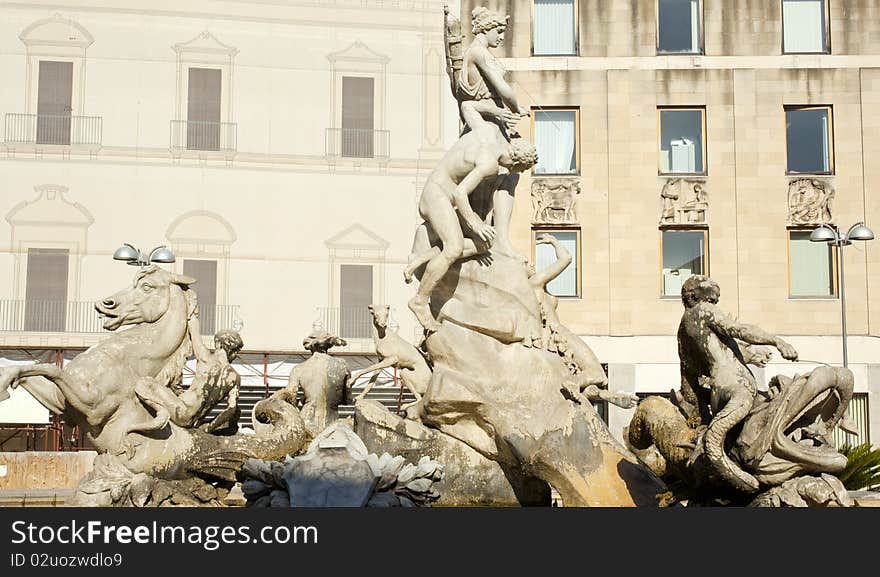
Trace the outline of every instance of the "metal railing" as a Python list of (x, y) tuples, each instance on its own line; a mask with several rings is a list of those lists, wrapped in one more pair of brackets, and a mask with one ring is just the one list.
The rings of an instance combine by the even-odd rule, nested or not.
[(4, 140), (8, 144), (40, 144), (100, 146), (102, 142), (102, 117), (90, 116), (54, 115), (11, 113), (6, 113), (5, 118)]
[(212, 335), (217, 331), (223, 329), (232, 329), (238, 316), (239, 305), (212, 305), (199, 303), (199, 317), (200, 333), (203, 335)]
[(102, 326), (102, 321), (94, 307), (94, 302), (72, 301), (19, 300), (0, 300), (0, 331), (96, 333), (104, 332)]
[(176, 149), (231, 152), (237, 151), (237, 123), (178, 120), (171, 120), (171, 148)]
[(328, 157), (361, 158), (372, 158), (387, 159), (389, 155), (389, 148), (390, 132), (386, 130), (341, 128), (327, 128), (325, 136), (325, 152)]
[(325, 330), (344, 339), (357, 338), (367, 339), (372, 338), (372, 317), (367, 307), (318, 307), (318, 318)]
[[(94, 302), (90, 301), (6, 300), (0, 300), (0, 331), (11, 332), (57, 332), (80, 333), (104, 333), (103, 321), (95, 309)], [(238, 305), (199, 305), (200, 326), (202, 335), (213, 335), (218, 329), (231, 328), (238, 315)]]

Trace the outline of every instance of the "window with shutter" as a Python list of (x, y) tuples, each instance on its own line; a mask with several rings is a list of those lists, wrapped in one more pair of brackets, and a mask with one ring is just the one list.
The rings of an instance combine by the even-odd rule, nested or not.
[(66, 325), (69, 256), (68, 249), (54, 249), (32, 248), (28, 250), (27, 262), (26, 285), (25, 331), (64, 332)]
[(213, 335), (219, 327), (217, 325), (217, 262), (213, 260), (199, 260), (185, 259), (183, 269), (184, 275), (197, 279), (197, 284), (193, 286), (198, 296), (199, 309), (200, 331), (203, 335)]
[(340, 265), (340, 301), (339, 336), (343, 338), (371, 338), (371, 318), (367, 307), (373, 302), (373, 267), (369, 265)]
[(39, 68), (37, 118), (37, 129), (36, 142), (40, 144), (54, 144), (69, 145), (71, 130), (73, 62), (39, 61)]
[(187, 124), (187, 148), (194, 150), (220, 150), (221, 115), (221, 96), (222, 74), (221, 69), (189, 68), (188, 79)]
[(370, 77), (343, 77), (342, 96), (342, 136), (341, 149), (343, 157), (370, 158), (374, 156), (374, 79)]

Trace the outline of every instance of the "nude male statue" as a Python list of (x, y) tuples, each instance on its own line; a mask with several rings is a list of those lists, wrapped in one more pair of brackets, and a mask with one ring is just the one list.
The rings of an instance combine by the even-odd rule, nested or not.
[[(455, 261), (487, 250), (469, 244), (466, 250), (462, 223), (476, 241), (488, 248), (496, 237), (496, 229), (482, 220), (470, 205), (469, 196), (486, 180), (499, 178), (499, 172), (505, 169), (511, 173), (520, 173), (537, 163), (537, 154), (532, 144), (519, 139), (507, 140), (495, 124), (485, 123), (478, 128), (464, 135), (451, 147), (428, 178), (419, 202), (419, 212), (443, 245), (441, 249), (432, 248), (413, 258), (414, 263), (428, 261), (417, 293), (410, 301), (408, 306), (428, 332), (438, 331), (440, 325), (430, 312), (429, 299), (433, 290)], [(499, 187), (495, 192), (496, 196), (509, 194), (508, 190)], [(507, 227), (507, 222), (501, 222), (498, 226)]]
[(752, 493), (759, 488), (759, 482), (733, 462), (723, 450), (725, 438), (728, 432), (748, 415), (757, 393), (757, 384), (738, 341), (756, 345), (771, 345), (778, 349), (783, 358), (794, 361), (798, 358), (797, 352), (789, 343), (753, 325), (740, 324), (725, 314), (717, 305), (721, 291), (717, 283), (703, 275), (693, 275), (682, 286), (682, 301), (685, 308), (678, 331), (678, 342), (682, 381), (682, 393), (686, 400), (698, 407), (705, 426), (704, 447), (708, 460), (719, 475), (739, 490)]

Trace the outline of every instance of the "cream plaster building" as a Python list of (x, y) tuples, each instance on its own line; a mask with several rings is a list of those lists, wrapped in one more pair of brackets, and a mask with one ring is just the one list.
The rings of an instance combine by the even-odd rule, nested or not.
[[(171, 269), (201, 277), (199, 292), (207, 327), (240, 326), (247, 352), (238, 368), (251, 395), (283, 384), (292, 365), (302, 359), (301, 340), (315, 323), (343, 334), (352, 367), (372, 355), (364, 305), (390, 303), (401, 334), (415, 343), (419, 329), (405, 305), (413, 289), (400, 281), (416, 223), (418, 194), (427, 174), (457, 135), (458, 121), (445, 74), (440, 0), (216, 0), (59, 2), (18, 1), (0, 3), (0, 111), (3, 115), (0, 265), (0, 345), (4, 362), (63, 361), (103, 337), (90, 303), (128, 284), (134, 269), (110, 258), (123, 241), (145, 250), (166, 243), (178, 257)], [(679, 385), (675, 332), (682, 311), (677, 289), (690, 273), (707, 272), (721, 284), (723, 309), (792, 341), (804, 362), (787, 364), (777, 356), (757, 375), (763, 384), (774, 374), (804, 372), (820, 363), (841, 364), (840, 289), (835, 251), (807, 240), (810, 229), (829, 220), (845, 229), (860, 220), (880, 231), (880, 124), (871, 106), (880, 102), (880, 10), (867, 0), (469, 0), (460, 7), (466, 32), (474, 5), (502, 9), (512, 16), (500, 54), (520, 101), (533, 109), (520, 131), (537, 145), (541, 163), (519, 183), (512, 234), (516, 247), (542, 267), (550, 256), (534, 246), (535, 235), (551, 231), (576, 255), (575, 265), (552, 284), (562, 319), (591, 345), (608, 369), (612, 389), (661, 394)], [(880, 311), (869, 302), (880, 278), (880, 242), (855, 243), (844, 250), (850, 366), (857, 377), (853, 412), (865, 438), (880, 444)], [(0, 407), (0, 423), (46, 423), (47, 412), (19, 392)], [(610, 428), (619, 435), (631, 411), (605, 407)]]
[[(111, 258), (117, 248), (128, 242), (145, 252), (166, 244), (178, 258), (169, 268), (197, 277), (204, 334), (226, 327), (239, 327), (247, 351), (239, 368), (246, 385), (258, 392), (285, 385), (291, 366), (302, 359), (302, 338), (318, 324), (348, 340), (349, 363), (355, 368), (373, 355), (368, 303), (389, 304), (401, 335), (414, 341), (417, 323), (405, 305), (412, 291), (401, 276), (417, 220), (417, 198), (426, 175), (457, 135), (457, 114), (445, 77), (441, 0), (234, 0), (47, 2), (0, 2), (0, 115), (4, 120), (0, 143), (0, 272), (0, 355), (2, 363), (43, 361), (61, 363), (105, 336), (91, 303), (129, 285), (135, 269)], [(0, 423), (47, 423), (50, 415), (21, 389), (0, 406)]]
[[(764, 385), (772, 374), (806, 372), (819, 363), (842, 363), (840, 285), (835, 250), (808, 240), (811, 229), (828, 220), (845, 230), (860, 220), (880, 232), (880, 124), (874, 106), (880, 103), (880, 9), (874, 0), (468, 0), (461, 5), (462, 30), (470, 32), (471, 9), (483, 5), (511, 15), (504, 43), (497, 51), (520, 102), (533, 110), (530, 121), (521, 123), (523, 135), (536, 143), (540, 163), (518, 186), (512, 238), (520, 251), (536, 258), (539, 269), (551, 255), (534, 248), (535, 234), (551, 231), (576, 254), (575, 263), (549, 287), (560, 298), (560, 317), (592, 346), (600, 360), (608, 365), (611, 388), (643, 393), (668, 392), (680, 383), (675, 335), (681, 314), (680, 285), (691, 273), (709, 274), (722, 286), (721, 306), (733, 316), (787, 338), (798, 350), (803, 363), (790, 364), (777, 355), (757, 376)], [(880, 242), (872, 241), (843, 248), (849, 366), (855, 372), (857, 396), (851, 409), (865, 439), (880, 445), (880, 310), (875, 304), (880, 284)], [(612, 431), (619, 434), (632, 412), (611, 407), (608, 416)]]

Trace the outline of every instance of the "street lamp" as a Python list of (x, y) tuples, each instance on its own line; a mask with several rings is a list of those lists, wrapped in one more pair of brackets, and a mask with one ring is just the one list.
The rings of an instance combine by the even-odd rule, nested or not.
[(851, 245), (853, 240), (860, 241), (866, 241), (874, 239), (874, 232), (866, 226), (864, 222), (858, 222), (851, 227), (845, 235), (841, 235), (836, 225), (824, 223), (810, 233), (810, 242), (824, 242), (838, 247), (837, 259), (838, 263), (838, 274), (840, 286), (841, 313), (842, 331), (843, 367), (848, 367), (845, 298), (844, 267), (842, 249), (845, 246)]
[(164, 245), (154, 248), (150, 253), (148, 257), (141, 251), (129, 243), (125, 243), (114, 252), (113, 257), (115, 260), (126, 261), (129, 265), (140, 266), (146, 266), (152, 262), (159, 263), (173, 263), (176, 259), (175, 255)]

